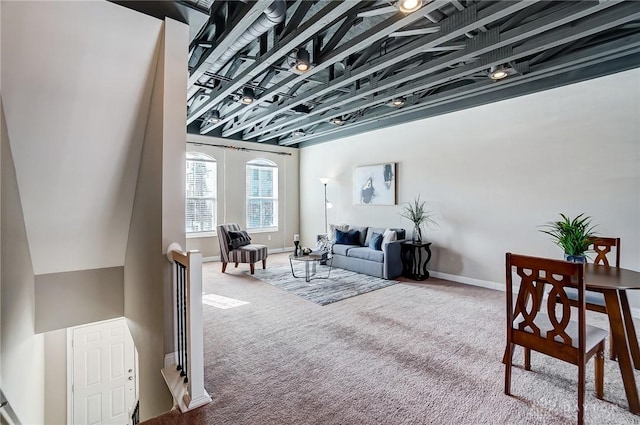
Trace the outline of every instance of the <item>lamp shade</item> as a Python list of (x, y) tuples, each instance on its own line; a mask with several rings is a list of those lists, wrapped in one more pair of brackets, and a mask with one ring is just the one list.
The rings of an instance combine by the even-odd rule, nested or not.
[(320, 180), (322, 184), (328, 184), (329, 180), (329, 178), (325, 177), (321, 177)]

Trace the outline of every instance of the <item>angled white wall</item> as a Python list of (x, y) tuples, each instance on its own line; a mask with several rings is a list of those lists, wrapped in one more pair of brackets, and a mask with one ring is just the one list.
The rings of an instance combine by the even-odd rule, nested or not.
[[(618, 236), (622, 238), (621, 261), (623, 267), (640, 271), (640, 68), (589, 81), (367, 133), (302, 149), (300, 155), (302, 234), (307, 245), (323, 228), (322, 187), (317, 178), (327, 176), (333, 179), (328, 185), (328, 196), (335, 206), (329, 213), (329, 221), (368, 225), (411, 228), (411, 223), (399, 216), (400, 206), (355, 206), (352, 197), (353, 168), (358, 165), (397, 162), (398, 203), (407, 202), (419, 194), (436, 214), (440, 226), (427, 231), (427, 239), (433, 242), (434, 253), (430, 269), (460, 279), (472, 279), (504, 286), (504, 256), (506, 251), (559, 258), (563, 252), (537, 226), (559, 218), (560, 211), (573, 216), (583, 212), (592, 217), (602, 236)], [(640, 294), (633, 294), (636, 307), (640, 307)]]
[(68, 271), (123, 266), (138, 168), (151, 88), (154, 54), (162, 22), (111, 3), (93, 2), (2, 2), (2, 85), (8, 131), (13, 151), (30, 250), (35, 275)]

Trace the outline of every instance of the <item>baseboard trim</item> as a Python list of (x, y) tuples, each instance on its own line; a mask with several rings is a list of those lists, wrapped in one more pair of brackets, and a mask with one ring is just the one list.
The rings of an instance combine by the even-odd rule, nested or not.
[(482, 280), (440, 272), (434, 271), (430, 271), (430, 276), (437, 278), (451, 281), (484, 288), (502, 291), (504, 292), (505, 290), (504, 284), (494, 282), (490, 281)]
[[(437, 278), (451, 281), (459, 283), (491, 289), (500, 291), (504, 292), (506, 291), (504, 283), (500, 283), (489, 281), (482, 280), (455, 275), (434, 271), (430, 271), (430, 276)], [(640, 318), (640, 308), (631, 307), (631, 313), (634, 318)]]
[[(267, 252), (272, 253), (293, 252), (294, 251), (294, 247), (287, 247), (283, 248), (269, 248)], [(220, 261), (220, 256), (212, 256), (210, 257), (203, 257), (202, 260), (204, 262), (211, 262)]]

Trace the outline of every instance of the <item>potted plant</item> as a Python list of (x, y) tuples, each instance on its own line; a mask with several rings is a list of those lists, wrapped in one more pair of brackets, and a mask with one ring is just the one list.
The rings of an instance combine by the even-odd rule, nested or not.
[(580, 214), (573, 219), (561, 213), (562, 220), (547, 223), (540, 231), (549, 235), (553, 238), (555, 243), (563, 249), (567, 261), (586, 263), (586, 253), (590, 244), (590, 238), (596, 235), (594, 231), (595, 226), (591, 225), (591, 217)]
[(432, 213), (426, 209), (426, 202), (420, 200), (420, 196), (417, 196), (413, 202), (407, 202), (403, 204), (403, 208), (399, 215), (409, 220), (414, 224), (413, 235), (413, 242), (421, 242), (422, 238), (421, 227), (423, 223), (430, 223), (437, 224), (433, 217)]

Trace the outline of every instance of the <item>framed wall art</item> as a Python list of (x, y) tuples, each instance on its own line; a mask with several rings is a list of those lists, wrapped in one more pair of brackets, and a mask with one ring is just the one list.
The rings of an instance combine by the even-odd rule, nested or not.
[(396, 205), (396, 163), (383, 163), (379, 164), (359, 166), (354, 169), (353, 192), (355, 205)]

